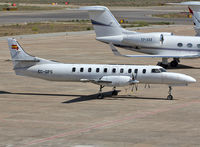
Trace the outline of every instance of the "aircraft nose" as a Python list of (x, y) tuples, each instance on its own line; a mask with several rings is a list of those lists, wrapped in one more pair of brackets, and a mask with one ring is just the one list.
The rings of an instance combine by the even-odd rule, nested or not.
[(195, 83), (196, 81), (197, 80), (192, 77), (184, 74), (178, 73), (169, 73), (164, 76), (162, 77), (164, 77), (163, 81), (167, 83), (174, 84), (185, 84), (183, 85), (187, 84), (186, 85), (190, 83)]
[(188, 84), (191, 83), (195, 83), (196, 81), (197, 80), (192, 77), (187, 75), (181, 74), (178, 75), (180, 81), (181, 81)]
[(184, 81), (186, 81), (188, 83), (195, 83), (196, 81), (197, 80), (193, 78), (193, 77), (185, 75), (184, 77)]

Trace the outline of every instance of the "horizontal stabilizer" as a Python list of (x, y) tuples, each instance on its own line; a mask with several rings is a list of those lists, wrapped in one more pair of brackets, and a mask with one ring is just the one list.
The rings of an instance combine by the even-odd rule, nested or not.
[(199, 5), (200, 7), (200, 2), (194, 1), (188, 1), (188, 2), (174, 3), (167, 3), (165, 4), (174, 5), (179, 5), (182, 6), (180, 5), (193, 6), (198, 6)]
[(41, 61), (36, 59), (34, 60), (11, 60), (14, 61), (27, 62), (39, 62)]
[(80, 7), (79, 10), (92, 11), (105, 11), (105, 7), (101, 6), (86, 6), (84, 7)]
[(141, 55), (124, 55), (119, 52), (115, 46), (111, 43), (109, 44), (111, 49), (114, 54), (114, 55), (118, 56), (129, 57), (143, 57), (158, 58), (198, 58), (199, 56), (195, 54), (193, 55), (189, 54), (191, 55), (145, 55), (147, 54)]

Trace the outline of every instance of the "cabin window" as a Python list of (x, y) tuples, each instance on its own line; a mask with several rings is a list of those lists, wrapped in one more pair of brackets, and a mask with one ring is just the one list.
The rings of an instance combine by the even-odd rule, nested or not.
[(128, 73), (131, 73), (132, 71), (132, 69), (128, 69)]
[(136, 69), (135, 68), (134, 73), (138, 73), (138, 69)]
[(146, 73), (146, 69), (143, 69), (142, 73), (143, 72), (144, 75)]
[(96, 68), (96, 69), (97, 74), (100, 70), (99, 68)]
[(197, 47), (200, 48), (200, 44), (197, 44)]
[(93, 70), (90, 68), (88, 68), (88, 72), (91, 72)]
[(177, 45), (178, 47), (182, 47), (184, 45), (182, 43), (178, 43)]
[(193, 46), (191, 45), (193, 44), (189, 43), (188, 42), (187, 47), (191, 48)]
[(76, 70), (76, 68), (74, 66), (72, 69), (72, 72), (75, 72)]
[(112, 71), (112, 73), (116, 73), (116, 68), (113, 68)]
[(104, 73), (107, 73), (107, 68), (104, 68)]
[(83, 72), (84, 70), (84, 68), (80, 68), (80, 72)]
[(150, 72), (154, 73), (158, 73), (162, 72), (158, 69), (152, 69), (152, 71)]
[(122, 67), (120, 70), (120, 73), (123, 73), (124, 71), (124, 69)]

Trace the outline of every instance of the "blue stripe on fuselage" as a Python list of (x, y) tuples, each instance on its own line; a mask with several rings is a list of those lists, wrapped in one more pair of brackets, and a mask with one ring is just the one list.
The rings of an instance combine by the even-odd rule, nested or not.
[(111, 27), (111, 25), (100, 23), (102, 22), (98, 22), (91, 19), (92, 24), (95, 25), (107, 26)]

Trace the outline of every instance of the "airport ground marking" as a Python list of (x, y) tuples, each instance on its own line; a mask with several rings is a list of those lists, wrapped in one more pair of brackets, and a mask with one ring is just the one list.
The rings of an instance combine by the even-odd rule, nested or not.
[(193, 104), (200, 103), (200, 100), (195, 100), (193, 101), (180, 104), (176, 104), (172, 106), (167, 108), (163, 108), (155, 109), (143, 112), (139, 111), (138, 113), (128, 116), (119, 118), (119, 119), (109, 121), (101, 123), (98, 123), (89, 127), (88, 127), (81, 129), (71, 131), (56, 135), (40, 139), (34, 140), (28, 143), (21, 146), (22, 147), (24, 147), (38, 144), (53, 140), (58, 138), (65, 137), (73, 135), (81, 134), (82, 133), (86, 133), (96, 129), (99, 129), (105, 127), (114, 126), (118, 124), (126, 123), (128, 121), (132, 121), (133, 119), (140, 118), (146, 118), (144, 117), (155, 115), (164, 112), (166, 112), (182, 108), (189, 106)]

